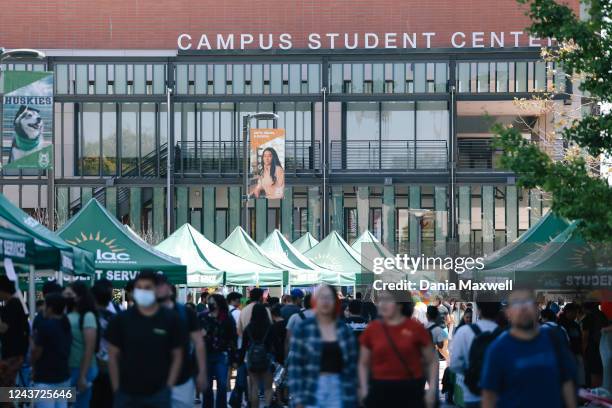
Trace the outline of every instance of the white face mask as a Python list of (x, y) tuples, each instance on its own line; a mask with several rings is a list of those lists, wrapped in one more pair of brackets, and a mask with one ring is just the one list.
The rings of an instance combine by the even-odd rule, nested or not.
[(144, 307), (150, 307), (156, 302), (156, 298), (154, 290), (149, 290), (136, 288), (134, 289), (133, 298), (137, 305)]

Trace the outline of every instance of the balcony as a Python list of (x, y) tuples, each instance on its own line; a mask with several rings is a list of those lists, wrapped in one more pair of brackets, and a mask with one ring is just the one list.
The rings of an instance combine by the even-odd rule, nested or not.
[[(215, 174), (232, 175), (241, 174), (243, 166), (242, 142), (224, 141), (183, 141), (177, 143), (175, 149), (175, 174), (180, 175), (190, 176)], [(309, 141), (287, 141), (285, 145), (285, 171), (287, 175), (310, 174), (317, 173), (320, 168), (320, 145), (317, 141), (314, 145)]]
[(458, 168), (463, 169), (474, 169), (479, 170), (491, 169), (500, 170), (496, 164), (496, 158), (500, 153), (492, 144), (492, 140), (487, 138), (488, 139), (458, 139), (457, 143), (458, 151)]
[(415, 170), (446, 170), (448, 166), (448, 151), (446, 141), (436, 140), (427, 140), (359, 141), (354, 140), (350, 141), (332, 141), (330, 147), (330, 155), (331, 161), (330, 172), (335, 173), (379, 172), (398, 173), (407, 172)]

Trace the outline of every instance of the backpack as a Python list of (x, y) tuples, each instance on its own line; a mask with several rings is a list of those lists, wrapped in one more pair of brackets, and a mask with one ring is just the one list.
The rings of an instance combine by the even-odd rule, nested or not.
[(475, 324), (470, 324), (469, 327), (471, 328), (475, 335), (469, 350), (468, 361), (468, 367), (465, 372), (464, 383), (473, 394), (480, 395), (481, 389), (479, 385), (481, 372), (484, 364), (484, 360), (487, 349), (490, 345), (503, 331), (503, 329), (499, 327), (492, 331), (482, 332), (479, 326)]
[(247, 333), (251, 341), (246, 353), (246, 364), (249, 371), (260, 373), (269, 370), (272, 363), (271, 357), (266, 348), (265, 343), (270, 327), (268, 327), (262, 341), (255, 341), (248, 328)]

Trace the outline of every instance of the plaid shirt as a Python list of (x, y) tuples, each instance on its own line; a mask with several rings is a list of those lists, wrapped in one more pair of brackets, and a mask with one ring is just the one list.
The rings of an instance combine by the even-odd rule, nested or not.
[[(317, 385), (320, 372), (322, 345), (321, 335), (315, 318), (307, 318), (300, 323), (292, 334), (288, 359), (288, 385), (291, 397), (291, 406), (294, 407), (299, 404), (306, 406), (313, 406), (317, 405), (316, 397)], [(351, 408), (357, 406), (357, 360), (358, 356), (357, 345), (353, 332), (341, 319), (337, 321), (337, 332), (338, 342), (342, 352), (343, 362), (342, 371), (340, 375), (341, 382), (342, 404), (343, 408)]]

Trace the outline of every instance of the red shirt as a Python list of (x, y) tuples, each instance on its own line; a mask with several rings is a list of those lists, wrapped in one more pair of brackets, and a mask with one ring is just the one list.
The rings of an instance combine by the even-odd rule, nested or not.
[[(395, 326), (385, 325), (389, 335), (406, 364), (402, 364), (392, 347), (384, 330), (382, 321), (376, 320), (370, 323), (361, 335), (359, 340), (361, 345), (369, 349), (371, 353), (371, 377), (375, 380), (397, 380), (424, 378), (422, 354), (421, 349), (426, 346), (431, 347), (431, 339), (427, 331), (421, 323), (407, 317), (402, 324)], [(406, 370), (405, 365), (410, 369), (410, 373)]]

